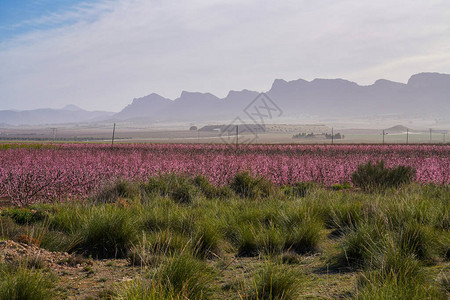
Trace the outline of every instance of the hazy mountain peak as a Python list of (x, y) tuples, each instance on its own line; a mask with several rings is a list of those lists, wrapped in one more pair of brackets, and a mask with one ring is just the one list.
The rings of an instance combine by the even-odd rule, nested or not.
[(83, 111), (85, 110), (75, 105), (71, 104), (69, 104), (62, 108), (62, 110), (71, 111)]
[(195, 100), (218, 100), (219, 98), (214, 95), (210, 93), (192, 92), (186, 91), (182, 91), (182, 92), (179, 98), (174, 101), (186, 100), (190, 100), (188, 101)]
[(249, 95), (258, 94), (258, 92), (246, 89), (244, 89), (240, 91), (230, 90), (228, 94), (224, 99), (235, 97), (241, 95)]
[(406, 85), (404, 83), (396, 82), (384, 79), (379, 79), (378, 81), (377, 79), (373, 85), (373, 86), (380, 87), (388, 87), (386, 88), (393, 87), (401, 87)]
[(285, 86), (287, 83), (288, 82), (282, 79), (275, 79), (272, 85), (272, 89), (280, 88)]
[(311, 84), (316, 85), (320, 85), (333, 87), (340, 86), (359, 86), (357, 83), (347, 80), (339, 78), (335, 79), (327, 79), (321, 78), (317, 78), (313, 80), (312, 79)]
[(450, 74), (435, 73), (427, 72), (423, 72), (425, 73), (421, 73), (413, 75), (412, 75), (408, 81), (408, 86), (421, 87), (425, 88), (428, 87), (446, 87), (450, 86)]
[(132, 103), (135, 104), (146, 103), (144, 102), (164, 101), (171, 100), (160, 96), (161, 95), (154, 93), (152, 93), (148, 95), (143, 97), (138, 98), (134, 98)]
[(309, 82), (303, 79), (299, 79), (290, 81), (286, 81), (282, 79), (275, 79), (272, 85), (271, 91), (272, 90), (282, 89), (288, 86), (292, 87), (296, 87), (305, 86), (309, 84)]

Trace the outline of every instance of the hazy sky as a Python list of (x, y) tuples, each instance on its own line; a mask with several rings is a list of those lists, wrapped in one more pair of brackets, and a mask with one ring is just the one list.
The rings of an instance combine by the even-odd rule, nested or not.
[(366, 86), (380, 77), (405, 83), (412, 74), (427, 71), (450, 73), (450, 0), (279, 0), (99, 0), (95, 1), (43, 0), (0, 0), (0, 109), (31, 109), (45, 107), (59, 108), (73, 103), (83, 108), (118, 111), (134, 99), (154, 92), (170, 98), (177, 98), (182, 90), (208, 92), (224, 97), (231, 90), (251, 89), (258, 91), (268, 91), (275, 77), (284, 79), (345, 78)]

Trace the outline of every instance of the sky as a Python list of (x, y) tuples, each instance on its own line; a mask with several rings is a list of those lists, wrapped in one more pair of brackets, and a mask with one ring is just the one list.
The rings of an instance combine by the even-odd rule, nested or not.
[(219, 97), (225, 97), (230, 90), (248, 89), (258, 91), (268, 91), (276, 77), (286, 80), (324, 78), (343, 78), (366, 86), (381, 78), (406, 83), (411, 75), (422, 72), (450, 73), (450, 1), (446, 0), (240, 0), (95, 0), (88, 1), (65, 0), (0, 0), (0, 110), (11, 109), (61, 108), (71, 103), (88, 110), (119, 111), (134, 99), (154, 92), (172, 99), (177, 98), (183, 90), (213, 93)]

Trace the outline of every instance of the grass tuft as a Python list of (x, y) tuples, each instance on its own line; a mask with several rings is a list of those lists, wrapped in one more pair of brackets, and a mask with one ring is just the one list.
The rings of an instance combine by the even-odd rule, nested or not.
[(263, 177), (256, 177), (252, 176), (249, 172), (240, 172), (235, 175), (230, 185), (231, 189), (238, 195), (244, 198), (255, 199), (262, 198), (266, 198), (274, 193), (274, 186), (272, 182), (268, 180)]
[(137, 240), (137, 224), (133, 220), (129, 212), (123, 209), (111, 206), (101, 206), (99, 207), (92, 207), (91, 211), (85, 217), (83, 226), (79, 232), (80, 243), (77, 246), (78, 251), (99, 258), (118, 258), (125, 257), (132, 244)]
[(415, 174), (415, 170), (410, 167), (404, 166), (398, 166), (395, 168), (390, 169), (385, 167), (384, 161), (380, 161), (374, 165), (369, 161), (368, 163), (359, 165), (356, 171), (352, 175), (352, 182), (356, 187), (360, 187), (362, 190), (375, 192), (373, 191), (383, 190), (387, 188), (397, 188), (403, 185), (411, 183)]
[(5, 265), (0, 265), (0, 300), (22, 299), (33, 300), (38, 300), (53, 299), (56, 295), (54, 288), (55, 284), (54, 279), (50, 274), (34, 269), (30, 269)]
[(269, 262), (267, 262), (255, 275), (252, 281), (242, 293), (241, 297), (245, 299), (280, 299), (296, 299), (297, 292), (295, 288), (296, 274), (288, 269), (286, 267)]

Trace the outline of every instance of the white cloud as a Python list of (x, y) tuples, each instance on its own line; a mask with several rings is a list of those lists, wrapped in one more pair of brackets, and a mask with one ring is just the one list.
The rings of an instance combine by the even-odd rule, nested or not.
[(446, 1), (401, 1), (323, 0), (319, 1), (219, 0), (206, 1), (196, 0), (116, 0), (85, 4), (63, 14), (43, 17), (36, 22), (68, 22), (72, 24), (44, 31), (36, 31), (0, 44), (0, 109), (13, 108), (61, 107), (71, 102), (87, 109), (119, 110), (134, 98), (155, 92), (167, 97), (176, 98), (182, 90), (208, 91), (223, 97), (231, 89), (268, 90), (274, 78), (295, 79), (299, 78), (312, 79), (316, 77), (338, 77), (350, 79), (362, 84), (369, 84), (379, 78), (405, 81), (414, 73), (425, 71), (450, 72), (450, 3)]

